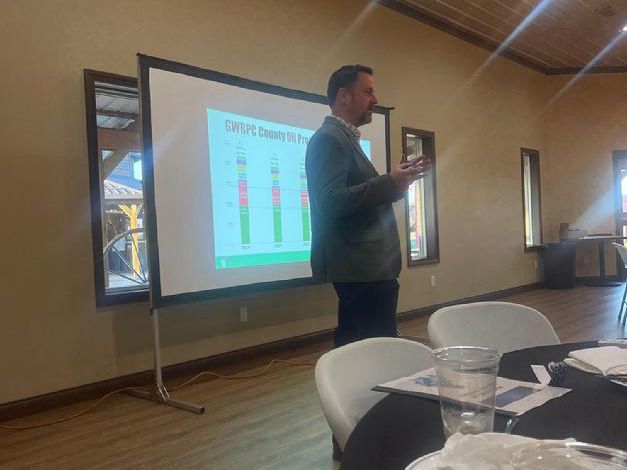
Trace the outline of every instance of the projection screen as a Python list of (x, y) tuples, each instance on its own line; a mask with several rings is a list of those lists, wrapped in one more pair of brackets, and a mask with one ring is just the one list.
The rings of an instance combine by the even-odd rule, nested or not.
[[(275, 289), (312, 283), (309, 259), (311, 238), (309, 206), (304, 161), (307, 142), (330, 112), (325, 96), (289, 89), (165, 60), (138, 54), (144, 153), (145, 230), (147, 235), (152, 305), (158, 307), (236, 294), (259, 289)], [(372, 123), (362, 128), (362, 147), (380, 174), (389, 170), (389, 109), (377, 107)]]

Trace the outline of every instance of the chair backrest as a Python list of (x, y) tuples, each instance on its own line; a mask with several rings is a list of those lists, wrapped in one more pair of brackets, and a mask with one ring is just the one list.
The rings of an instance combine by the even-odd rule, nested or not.
[(616, 249), (625, 267), (626, 269), (627, 267), (627, 249), (624, 245), (617, 243), (612, 243), (612, 244)]
[(503, 353), (526, 348), (544, 345), (560, 344), (560, 341), (551, 324), (541, 313), (534, 309), (523, 305), (505, 302), (478, 302), (441, 308), (430, 317), (428, 324), (428, 334), (431, 345), (435, 348), (460, 345), (488, 347)]
[(375, 404), (388, 394), (370, 391), (376, 385), (432, 367), (431, 349), (421, 343), (399, 338), (369, 338), (340, 347), (326, 353), (318, 360), (315, 370), (315, 379), (322, 408), (328, 423), (339, 445), (343, 449), (354, 427), (362, 416)]

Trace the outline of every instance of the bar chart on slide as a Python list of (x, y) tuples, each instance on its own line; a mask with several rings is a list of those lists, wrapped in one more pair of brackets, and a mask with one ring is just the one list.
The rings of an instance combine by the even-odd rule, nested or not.
[(207, 121), (212, 192), (215, 259), (216, 270), (252, 266), (309, 261), (311, 240), (310, 215), (305, 168), (305, 156), (306, 146), (314, 130), (298, 128), (207, 108)]

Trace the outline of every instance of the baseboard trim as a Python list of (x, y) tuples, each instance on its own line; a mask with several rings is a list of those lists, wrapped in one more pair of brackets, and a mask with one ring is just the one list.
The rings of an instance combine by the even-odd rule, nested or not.
[[(289, 358), (293, 349), (298, 348), (300, 354), (319, 351), (321, 343), (328, 342), (332, 348), (333, 329), (321, 331), (289, 338), (184, 362), (163, 367), (162, 372), (163, 380), (167, 382), (175, 379), (193, 375), (206, 370), (212, 370), (227, 375), (236, 373), (266, 364), (273, 358)], [(154, 370), (148, 370), (71, 388), (6, 403), (0, 405), (0, 422), (33, 414), (83, 401), (95, 399), (117, 389), (129, 387), (146, 387), (154, 383)], [(203, 380), (212, 380), (211, 376)]]
[[(599, 276), (578, 276), (575, 281), (579, 284), (584, 284), (585, 282), (597, 280), (599, 279)], [(608, 281), (619, 282), (625, 282), (625, 281), (615, 274), (610, 274), (605, 276)]]
[[(215, 370), (225, 374), (232, 374), (263, 365), (273, 358), (289, 357), (294, 349), (298, 348), (301, 355), (310, 352), (319, 352), (323, 343), (327, 342), (330, 349), (333, 333), (332, 328), (321, 331), (280, 340), (168, 366), (163, 368), (163, 380), (168, 381), (196, 374), (202, 371)], [(154, 372), (149, 370), (106, 380), (10, 402), (0, 405), (0, 422), (25, 416), (83, 401), (94, 399), (119, 388), (149, 386), (154, 381)], [(541, 287), (541, 282), (516, 287), (469, 297), (400, 313), (398, 322), (403, 322), (411, 319), (430, 314), (442, 307), (462, 303), (493, 300), (510, 295)]]
[(538, 282), (501, 290), (455, 300), (407, 311), (399, 314), (399, 320), (404, 321), (432, 314), (439, 309), (448, 306), (472, 302), (489, 301), (535, 289), (542, 288), (542, 282)]

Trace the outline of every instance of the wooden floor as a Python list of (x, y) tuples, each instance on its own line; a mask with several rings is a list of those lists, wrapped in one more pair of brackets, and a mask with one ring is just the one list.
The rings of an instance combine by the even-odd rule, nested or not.
[[(206, 405), (205, 415), (195, 415), (125, 395), (116, 395), (93, 411), (80, 418), (51, 427), (18, 432), (0, 430), (0, 469), (220, 469), (239, 470), (287, 469), (328, 470), (339, 468), (330, 457), (330, 433), (320, 409), (314, 383), (313, 366), (280, 366), (262, 377), (245, 380), (210, 380), (189, 386), (173, 394), (179, 399)], [(537, 289), (501, 299), (527, 305), (537, 309), (548, 317), (563, 342), (622, 337), (626, 332), (616, 321), (623, 288), (602, 288), (578, 287), (572, 290), (554, 291)], [(84, 407), (84, 403), (1, 424), (25, 425), (61, 418)], [(399, 326), (401, 333), (427, 342), (426, 333), (427, 317), (402, 322)], [(292, 359), (296, 361), (315, 361), (319, 354), (330, 348), (330, 343), (293, 351)]]

